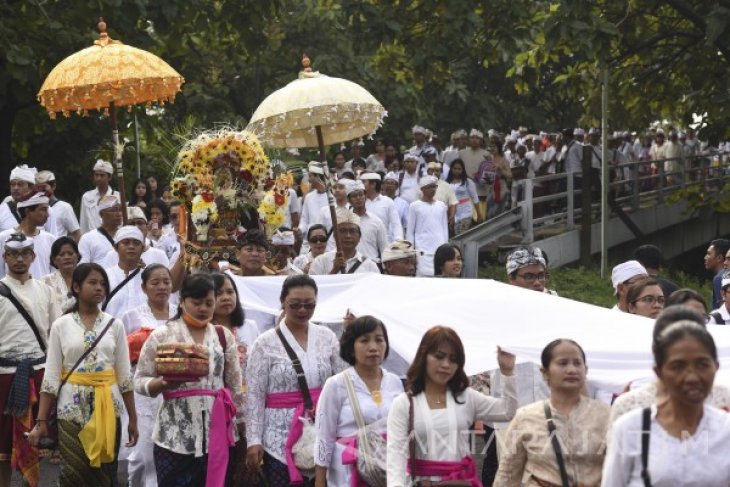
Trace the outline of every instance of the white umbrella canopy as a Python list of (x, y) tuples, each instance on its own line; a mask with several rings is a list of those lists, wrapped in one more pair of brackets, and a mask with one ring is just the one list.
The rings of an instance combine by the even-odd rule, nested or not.
[[(261, 103), (252, 116), (247, 129), (259, 135), (267, 145), (280, 148), (318, 147), (323, 150), (323, 146), (341, 143), (374, 133), (382, 124), (383, 118), (388, 115), (385, 109), (366, 89), (355, 83), (345, 79), (330, 77), (311, 71), (308, 58), (304, 54), (303, 59), (304, 68), (297, 79), (271, 94)], [(317, 130), (318, 126), (321, 130), (321, 140), (318, 139)]]

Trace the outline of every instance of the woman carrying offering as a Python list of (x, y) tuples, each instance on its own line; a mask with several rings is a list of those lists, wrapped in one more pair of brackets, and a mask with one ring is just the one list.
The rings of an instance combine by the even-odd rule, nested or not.
[(73, 273), (71, 288), (77, 303), (69, 312), (55, 321), (51, 327), (45, 374), (40, 396), (38, 425), (29, 435), (30, 443), (36, 445), (41, 438), (48, 436), (48, 421), (55, 398), (59, 447), (62, 463), (59, 482), (60, 487), (117, 486), (117, 458), (121, 437), (120, 415), (125, 407), (129, 417), (127, 447), (136, 445), (138, 433), (128, 351), (123, 323), (98, 308), (110, 290), (105, 271), (98, 264), (86, 263), (78, 266)]
[(584, 352), (576, 342), (568, 339), (559, 339), (551, 342), (543, 349), (541, 357), (542, 366), (541, 371), (550, 389), (550, 399), (539, 401), (519, 409), (506, 432), (504, 445), (494, 486), (499, 487), (545, 487), (565, 485), (576, 486), (600, 486), (601, 470), (605, 449), (605, 439), (608, 426), (609, 406), (601, 402), (585, 397), (580, 393), (585, 388), (587, 369)]
[[(206, 274), (191, 274), (184, 279), (180, 293), (181, 302), (176, 316), (165, 325), (154, 330), (142, 348), (135, 376), (135, 391), (152, 398), (162, 393), (163, 400), (158, 412), (152, 435), (155, 467), (159, 486), (196, 486), (223, 487), (229, 462), (240, 462), (244, 459), (229, 458), (228, 451), (237, 437), (237, 431), (243, 430), (243, 396), (241, 390), (242, 377), (235, 338), (228, 330), (211, 324), (215, 307), (215, 287), (212, 278)], [(157, 369), (158, 347), (165, 350), (171, 347), (181, 352), (206, 350), (209, 364), (207, 375), (199, 371), (195, 377), (177, 377), (168, 371), (165, 377), (159, 375)]]
[[(371, 316), (361, 316), (346, 327), (340, 341), (340, 357), (352, 366), (327, 380), (322, 391), (317, 411), (316, 482), (317, 487), (331, 486), (360, 487), (368, 485), (360, 477), (357, 467), (358, 456), (362, 451), (359, 444), (362, 431), (356, 415), (358, 410), (367, 429), (385, 437), (388, 412), (394, 399), (404, 391), (399, 377), (384, 370), (380, 365), (390, 352), (386, 328), (381, 321)], [(357, 404), (352, 403), (352, 393)], [(386, 478), (384, 470), (381, 477)]]
[[(260, 335), (251, 348), (246, 372), (248, 387), (246, 404), (247, 432), (247, 463), (250, 469), (259, 469), (263, 460), (263, 473), (269, 487), (310, 484), (314, 472), (301, 472), (295, 463), (293, 451), (297, 440), (309, 438), (306, 434), (302, 437), (304, 426), (301, 417), (313, 418), (313, 410), (305, 411), (316, 408), (322, 386), (329, 377), (343, 370), (346, 366), (339, 356), (339, 344), (334, 333), (326, 327), (309, 323), (316, 307), (317, 283), (308, 275), (294, 275), (287, 278), (283, 284), (280, 299), (285, 314), (279, 326)], [(303, 448), (314, 455), (314, 442)], [(310, 458), (313, 467), (315, 458)], [(295, 365), (292, 358), (298, 361)]]
[(388, 417), (387, 474), (387, 486), (392, 487), (403, 487), (411, 485), (411, 480), (452, 481), (464, 481), (476, 487), (482, 486), (478, 478), (474, 461), (470, 454), (469, 435), (470, 426), (476, 421), (510, 421), (514, 415), (517, 407), (516, 378), (512, 375), (516, 357), (498, 348), (497, 359), (501, 372), (505, 377), (504, 398), (497, 399), (484, 395), (469, 387), (469, 381), (464, 370), (465, 358), (463, 344), (454, 330), (443, 326), (434, 326), (424, 335), (407, 374), (406, 392), (394, 400)]
[(730, 485), (730, 458), (727, 454), (727, 446), (730, 442), (730, 414), (705, 403), (711, 391), (718, 366), (717, 350), (713, 338), (705, 328), (693, 321), (683, 320), (671, 324), (660, 333), (654, 343), (655, 372), (669, 398), (648, 408), (631, 410), (614, 423), (603, 469), (603, 487), (631, 486), (677, 487), (688, 486), (718, 487)]

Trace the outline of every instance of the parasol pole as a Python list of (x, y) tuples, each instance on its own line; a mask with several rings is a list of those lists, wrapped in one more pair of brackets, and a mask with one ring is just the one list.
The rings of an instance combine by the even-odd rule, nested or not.
[(122, 155), (122, 150), (119, 146), (119, 137), (116, 114), (116, 107), (114, 101), (110, 101), (110, 117), (112, 130), (114, 150), (114, 158), (117, 174), (120, 197), (120, 201), (122, 212), (122, 217), (123, 225), (127, 225), (127, 210), (126, 205)]
[(330, 212), (332, 223), (333, 236), (335, 240), (336, 248), (337, 253), (341, 253), (341, 247), (337, 223), (335, 205), (335, 201), (332, 190), (326, 162), (324, 141), (321, 126), (317, 125), (315, 128), (319, 147), (320, 158), (320, 162), (323, 166), (324, 177)]

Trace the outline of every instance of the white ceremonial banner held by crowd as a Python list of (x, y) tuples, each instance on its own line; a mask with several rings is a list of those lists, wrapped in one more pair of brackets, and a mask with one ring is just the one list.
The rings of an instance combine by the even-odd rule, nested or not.
[[(408, 278), (373, 274), (314, 276), (319, 288), (318, 304), (312, 321), (339, 323), (348, 309), (356, 316), (370, 314), (382, 320), (387, 326), (391, 350), (411, 363), (424, 332), (437, 323), (456, 329), (464, 344), (466, 355), (466, 372), (470, 375), (497, 368), (495, 349), (497, 345), (517, 355), (517, 361), (540, 363), (540, 354), (545, 345), (556, 338), (572, 338), (583, 347), (587, 356), (589, 383), (591, 387), (614, 393), (620, 393), (629, 382), (642, 381), (653, 378), (651, 344), (653, 320), (485, 279)], [(281, 313), (279, 298), (284, 276), (278, 277), (234, 277), (244, 307), (277, 315)], [(721, 365), (715, 381), (730, 386), (730, 326), (709, 326), (717, 345)]]

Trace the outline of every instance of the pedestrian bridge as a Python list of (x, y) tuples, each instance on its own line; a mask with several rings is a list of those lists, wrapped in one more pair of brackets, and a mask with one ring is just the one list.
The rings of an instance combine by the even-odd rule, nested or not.
[[(612, 166), (611, 172), (622, 175), (609, 184), (609, 218), (606, 236), (608, 249), (629, 242), (654, 243), (662, 249), (666, 257), (670, 258), (702, 245), (721, 235), (730, 233), (730, 213), (720, 213), (709, 208), (691, 209), (686, 198), (679, 198), (679, 192), (684, 189), (694, 201), (719, 202), (723, 189), (730, 180), (728, 153), (714, 152), (694, 157), (668, 161), (672, 171), (665, 171), (665, 161), (656, 161), (653, 171), (651, 162), (643, 161)], [(524, 199), (511, 209), (453, 238), (464, 250), (464, 276), (477, 277), (480, 252), (505, 251), (520, 245), (538, 246), (547, 254), (550, 268), (587, 260), (601, 251), (600, 197), (594, 194), (584, 202), (580, 173), (564, 173), (523, 180), (518, 183), (524, 187)]]

